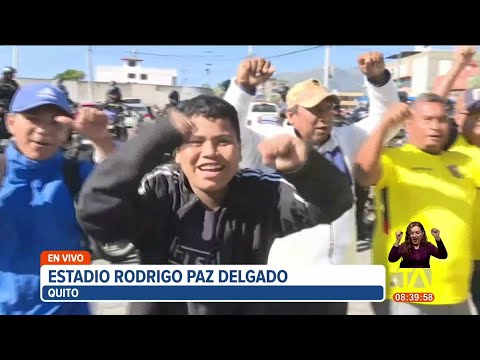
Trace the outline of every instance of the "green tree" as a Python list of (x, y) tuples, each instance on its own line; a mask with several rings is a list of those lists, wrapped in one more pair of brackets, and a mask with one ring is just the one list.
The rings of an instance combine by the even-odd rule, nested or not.
[(72, 69), (68, 69), (63, 72), (55, 75), (54, 79), (61, 79), (66, 81), (71, 80), (76, 81), (85, 79), (86, 75), (83, 71)]
[(231, 80), (226, 80), (217, 84), (217, 85), (213, 90), (215, 95), (220, 97), (224, 97), (223, 96), (228, 88)]

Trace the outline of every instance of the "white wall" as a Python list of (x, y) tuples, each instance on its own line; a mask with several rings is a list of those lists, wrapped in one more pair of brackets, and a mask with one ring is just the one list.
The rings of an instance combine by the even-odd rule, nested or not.
[[(108, 82), (113, 80), (119, 83), (133, 83), (159, 85), (175, 85), (177, 77), (177, 70), (173, 69), (146, 68), (139, 65), (131, 67), (126, 64), (122, 66), (97, 66), (95, 81)], [(129, 78), (127, 74), (134, 74), (135, 78)], [(141, 74), (147, 75), (147, 79), (142, 79)]]
[[(143, 84), (126, 84), (118, 83), (124, 97), (131, 97), (140, 98), (146, 105), (156, 105), (161, 107), (168, 103), (168, 94), (173, 90), (178, 90), (181, 100), (191, 98), (200, 94), (213, 95), (213, 90), (209, 88), (197, 87), (190, 87), (170, 86)], [(87, 102), (91, 101), (89, 83), (86, 81), (65, 81), (64, 84), (68, 89), (71, 99), (76, 102)], [(109, 87), (109, 82), (97, 82), (93, 83), (94, 96), (93, 101), (104, 101), (106, 92)], [(16, 78), (21, 86), (34, 83), (46, 83), (55, 84), (56, 80), (44, 79)]]
[(122, 68), (121, 67), (99, 66), (97, 66), (96, 71), (95, 81), (100, 82), (106, 82), (115, 81), (119, 83), (121, 82), (125, 82), (123, 77), (127, 76), (122, 72), (118, 71), (118, 68)]
[(423, 92), (425, 92), (428, 88), (428, 65), (429, 59), (425, 56), (415, 58), (412, 65), (413, 66), (412, 73), (413, 73), (411, 86), (412, 92), (410, 95), (414, 96), (418, 95)]
[(453, 60), (439, 60), (438, 63), (437, 75), (442, 76), (440, 75), (445, 75), (451, 68), (453, 64)]

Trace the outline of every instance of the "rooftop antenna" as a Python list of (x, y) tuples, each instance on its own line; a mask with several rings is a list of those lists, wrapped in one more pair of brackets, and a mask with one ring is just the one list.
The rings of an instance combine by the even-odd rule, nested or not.
[(94, 88), (93, 83), (94, 79), (93, 70), (92, 50), (92, 46), (88, 46), (87, 57), (88, 67), (89, 77), (88, 75), (89, 81), (89, 91), (90, 101), (94, 102)]

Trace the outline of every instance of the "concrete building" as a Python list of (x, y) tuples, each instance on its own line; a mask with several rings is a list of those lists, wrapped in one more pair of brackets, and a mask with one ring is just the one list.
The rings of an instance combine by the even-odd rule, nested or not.
[[(399, 90), (405, 91), (411, 96), (416, 96), (423, 92), (432, 90), (435, 83), (435, 79), (439, 76), (445, 75), (450, 69), (454, 60), (454, 51), (444, 51), (434, 50), (429, 47), (425, 47), (421, 49), (417, 48), (413, 51), (406, 51), (386, 57), (386, 66), (391, 72), (394, 79), (397, 83)], [(480, 55), (478, 52), (474, 57), (473, 61), (477, 64), (480, 60)]]
[(259, 86), (257, 90), (256, 98), (259, 100), (263, 100), (277, 102), (281, 99), (278, 94), (273, 91), (281, 86), (289, 86), (288, 82), (276, 79), (277, 78), (269, 78), (267, 82)]
[(274, 90), (281, 87), (282, 86), (289, 86), (288, 82), (274, 78), (270, 78), (262, 87), (265, 94), (266, 98), (270, 98), (275, 94)]
[(109, 82), (113, 80), (120, 84), (127, 83), (158, 85), (175, 86), (177, 83), (177, 78), (178, 74), (176, 69), (167, 69), (143, 67), (142, 64), (143, 60), (136, 57), (130, 57), (128, 58), (122, 58), (123, 64), (120, 66), (114, 66), (100, 65), (96, 67), (96, 73), (95, 80), (99, 82)]
[[(213, 95), (213, 90), (209, 88), (199, 87), (189, 87), (145, 84), (123, 83), (118, 83), (124, 97), (140, 98), (145, 105), (156, 105), (161, 107), (168, 103), (168, 95), (171, 90), (177, 90), (180, 95), (180, 99), (187, 99), (202, 94)], [(64, 84), (68, 89), (71, 99), (76, 102), (104, 101), (106, 92), (109, 87), (109, 82), (93, 82), (91, 89), (89, 81), (65, 81)], [(50, 79), (16, 78), (20, 86), (35, 83), (47, 83), (56, 84), (56, 80)]]

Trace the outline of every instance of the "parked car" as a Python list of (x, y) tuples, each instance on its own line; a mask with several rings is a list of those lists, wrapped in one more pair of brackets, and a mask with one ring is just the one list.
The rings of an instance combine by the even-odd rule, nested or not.
[(80, 108), (87, 107), (98, 108), (100, 105), (100, 103), (94, 102), (80, 102), (82, 103), (78, 103), (78, 107)]
[(127, 97), (122, 99), (122, 102), (126, 104), (142, 104), (142, 100), (139, 98), (133, 98)]
[(261, 101), (254, 101), (250, 106), (246, 121), (247, 121), (247, 125), (252, 126), (264, 124), (268, 124), (278, 126), (283, 126), (283, 120), (280, 115), (280, 110), (278, 106), (274, 103)]
[(263, 101), (256, 101), (251, 104), (247, 115), (246, 124), (251, 130), (266, 138), (286, 133), (292, 133), (292, 126), (284, 126), (284, 120), (280, 114), (280, 108), (274, 103)]
[(127, 112), (126, 121), (126, 126), (129, 128), (135, 128), (141, 123), (152, 121), (154, 120), (151, 113), (149, 109), (146, 105), (142, 103), (128, 102), (124, 103)]

